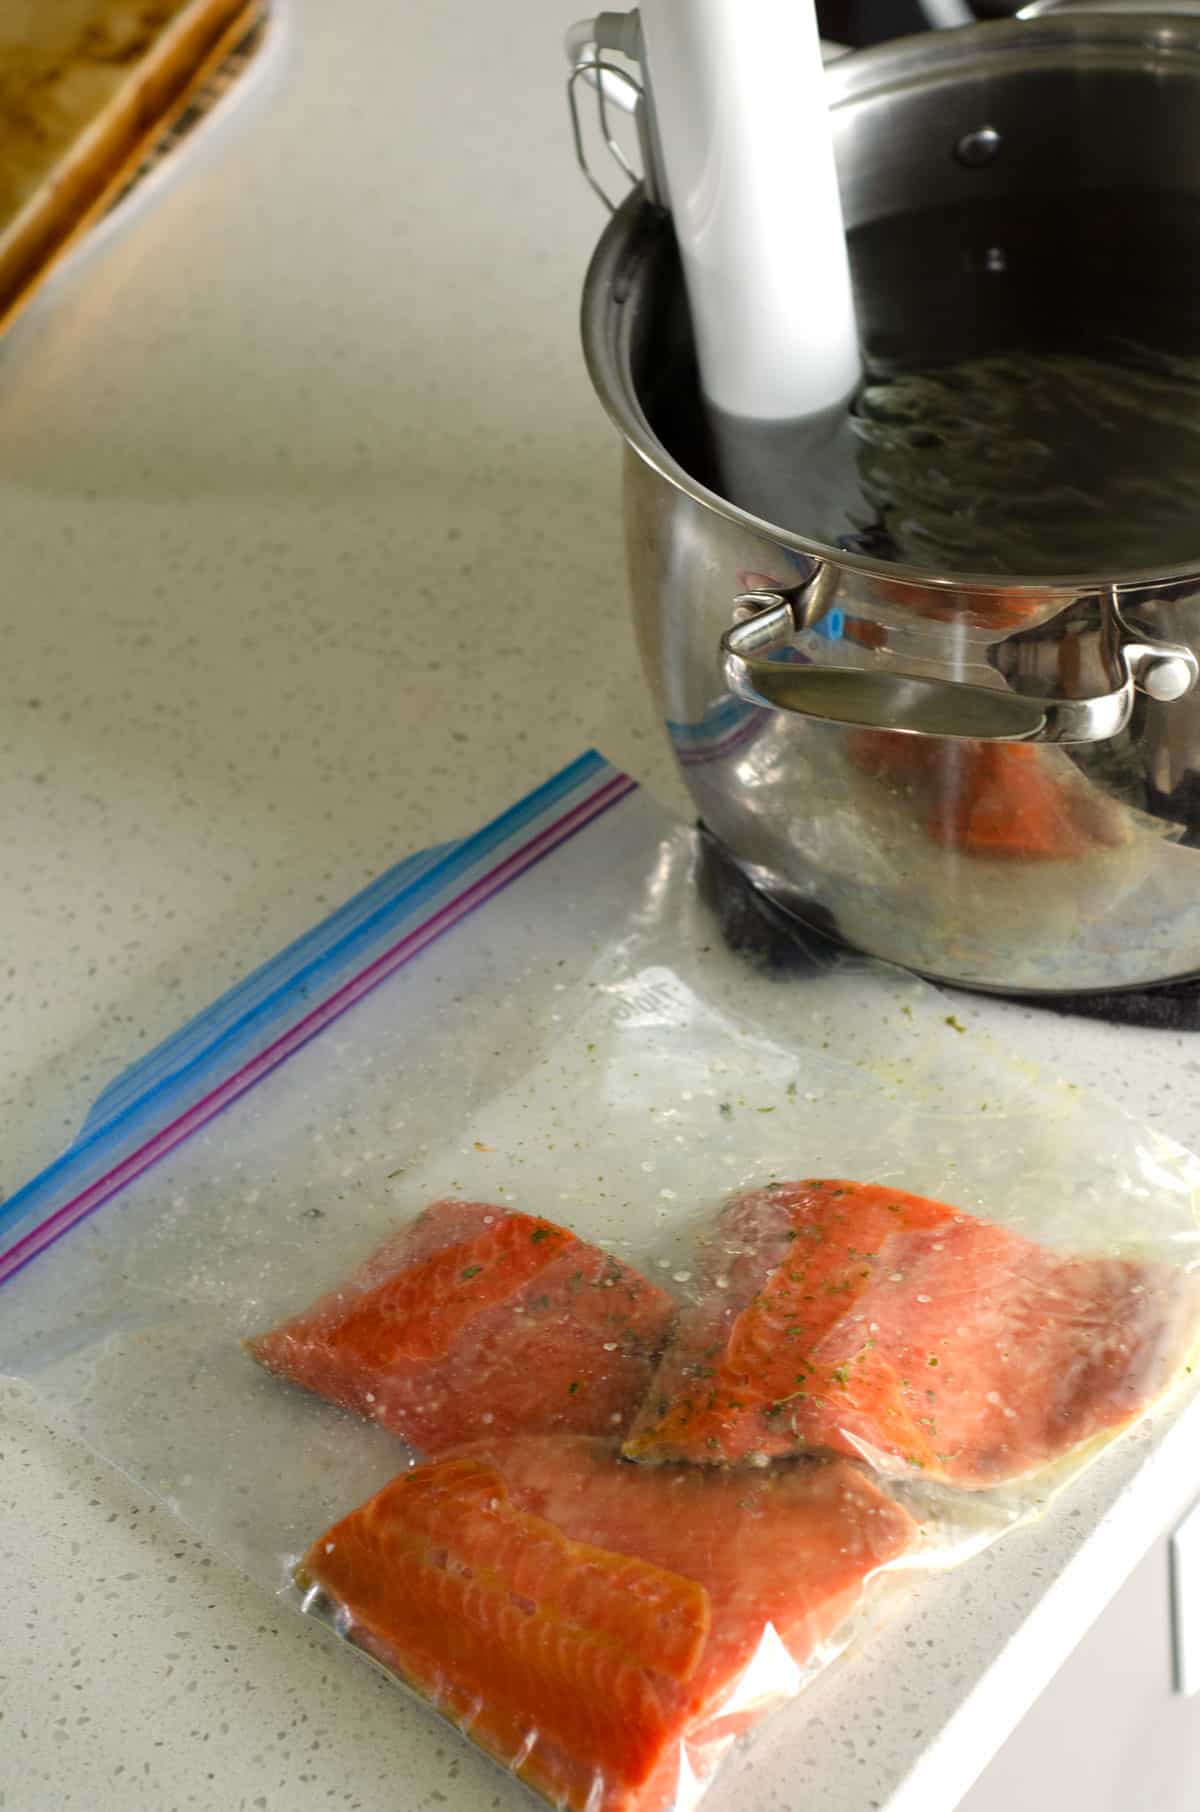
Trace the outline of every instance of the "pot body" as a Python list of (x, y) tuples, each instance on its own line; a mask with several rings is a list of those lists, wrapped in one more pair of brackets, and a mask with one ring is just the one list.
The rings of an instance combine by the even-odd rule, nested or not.
[[(704, 484), (704, 436), (685, 301), (668, 220), (635, 195), (612, 221), (595, 254), (583, 298), (584, 350), (601, 399), (626, 438), (625, 529), (632, 602), (645, 671), (698, 812), (753, 880), (786, 908), (873, 953), (937, 977), (984, 989), (1053, 993), (1130, 987), (1200, 973), (1200, 702), (1193, 652), (1200, 649), (1200, 515), (1195, 570), (976, 581), (878, 564), (780, 530), (731, 506)], [(1044, 17), (901, 41), (840, 59), (829, 71), (840, 173), (849, 226), (991, 190), (1062, 194), (1064, 208), (1079, 188), (1200, 193), (1200, 25), (1147, 14)], [(737, 625), (773, 609), (785, 630), (739, 644)], [(959, 149), (985, 127), (1000, 135), (1002, 154), (981, 163)]]

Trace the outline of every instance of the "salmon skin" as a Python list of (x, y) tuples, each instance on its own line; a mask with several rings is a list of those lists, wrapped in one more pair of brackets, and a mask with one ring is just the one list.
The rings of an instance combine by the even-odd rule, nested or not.
[(902, 1554), (915, 1538), (911, 1519), (858, 1468), (842, 1460), (800, 1461), (744, 1477), (689, 1467), (636, 1468), (620, 1462), (617, 1442), (577, 1436), (521, 1436), (475, 1443), (394, 1480), (315, 1542), (296, 1572), (301, 1588), (324, 1595), (350, 1639), (393, 1671), (556, 1807), (576, 1812), (662, 1812), (676, 1803), (681, 1781), (706, 1777), (730, 1743), (775, 1700), (796, 1690), (797, 1671), (859, 1600), (867, 1576)]
[(431, 1455), (484, 1432), (561, 1431), (611, 1435), (627, 1427), (668, 1333), (675, 1305), (665, 1292), (630, 1267), (550, 1221), (480, 1202), (437, 1201), (376, 1251), (349, 1280), (297, 1316), (246, 1344), (255, 1358), (269, 1370), (404, 1437), (419, 1451)]
[(890, 1471), (908, 1468), (961, 1488), (986, 1488), (1032, 1472), (1086, 1440), (1130, 1422), (1169, 1381), (1193, 1329), (1198, 1298), (1193, 1280), (1178, 1267), (1102, 1257), (1064, 1256), (940, 1203), (874, 1184), (813, 1179), (775, 1184), (733, 1200), (721, 1216), (694, 1306), (684, 1312), (623, 1452), (638, 1461), (683, 1460), (730, 1465), (817, 1449), (860, 1455)]

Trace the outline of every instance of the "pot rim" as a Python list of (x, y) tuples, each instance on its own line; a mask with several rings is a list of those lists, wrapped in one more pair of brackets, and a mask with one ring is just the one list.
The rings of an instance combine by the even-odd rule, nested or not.
[[(630, 373), (628, 322), (623, 305), (630, 287), (630, 274), (669, 224), (669, 216), (646, 200), (639, 184), (610, 219), (589, 261), (581, 301), (581, 330), (586, 368), (603, 407), (632, 450), (663, 479), (713, 513), (799, 554), (887, 585), (902, 582), (932, 591), (1003, 596), (1016, 590), (1038, 592), (1045, 601), (1068, 603), (1083, 594), (1131, 588), (1160, 588), (1200, 579), (1200, 545), (1194, 561), (1176, 566), (1072, 574), (940, 572), (847, 551), (783, 528), (732, 503), (699, 482), (662, 445), (645, 414)], [(1068, 50), (1087, 63), (1133, 64), (1154, 79), (1165, 62), (1194, 65), (1200, 78), (1200, 17), (1165, 12), (1098, 11), (1054, 12), (898, 39), (837, 58), (826, 67), (831, 110), (917, 86), (930, 88), (957, 78), (986, 59), (987, 73), (1038, 67), (1049, 52)]]

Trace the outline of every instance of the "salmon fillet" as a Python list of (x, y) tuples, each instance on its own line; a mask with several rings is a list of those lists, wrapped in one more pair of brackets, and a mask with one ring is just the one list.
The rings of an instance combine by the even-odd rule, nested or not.
[(802, 1461), (745, 1477), (689, 1467), (636, 1468), (620, 1463), (617, 1443), (586, 1437), (520, 1436), (476, 1443), (394, 1480), (315, 1542), (296, 1572), (300, 1584), (333, 1602), (350, 1639), (388, 1666), (552, 1804), (579, 1812), (661, 1812), (675, 1803), (680, 1781), (710, 1773), (724, 1749), (775, 1700), (796, 1691), (798, 1669), (859, 1600), (866, 1577), (910, 1547), (915, 1526), (858, 1468), (843, 1461)]
[(613, 1434), (627, 1427), (667, 1336), (675, 1304), (665, 1292), (627, 1265), (549, 1221), (484, 1203), (450, 1200), (435, 1203), (378, 1249), (349, 1280), (298, 1315), (246, 1344), (254, 1357), (269, 1370), (404, 1437), (423, 1453), (434, 1454), (479, 1434), (552, 1431)]
[(737, 1198), (723, 1211), (694, 1306), (685, 1311), (623, 1450), (633, 1459), (705, 1461), (729, 1465), (816, 1448), (863, 1456), (889, 1469), (906, 1466), (958, 1487), (983, 1488), (1015, 1478), (1054, 1460), (1081, 1442), (1130, 1422), (1169, 1381), (1194, 1327), (1198, 1295), (1192, 1278), (1178, 1267), (1102, 1257), (1067, 1257), (940, 1203), (888, 1188), (838, 1179), (781, 1183)]

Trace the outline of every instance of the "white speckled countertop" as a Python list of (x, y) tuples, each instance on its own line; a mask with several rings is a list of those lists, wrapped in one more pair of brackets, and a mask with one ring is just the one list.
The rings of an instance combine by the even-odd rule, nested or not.
[[(63, 1144), (105, 1078), (407, 850), (472, 828), (591, 743), (680, 804), (641, 686), (622, 593), (616, 447), (583, 373), (574, 324), (583, 263), (601, 222), (569, 155), (562, 95), (562, 6), (531, 0), (502, 20), (474, 0), (361, 0), (353, 9), (292, 0), (252, 85), (48, 285), (0, 347), (0, 531), (5, 577), (0, 843), (5, 871), (0, 1052), (5, 1184), (20, 1182)], [(0, 1806), (7, 1812), (418, 1812), (418, 1807), (517, 1808), (524, 1796), (378, 1679), (208, 1555), (167, 1517), (0, 1390)], [(768, 1731), (709, 1804), (852, 1812), (946, 1812), (1198, 1479), (1195, 1411), (1120, 1445), (1046, 1522), (926, 1589), (905, 1619)], [(1200, 1144), (1195, 1058), (1182, 1041), (980, 1006), (972, 1011), (1080, 1082), (1098, 1081), (1187, 1141)], [(491, 622), (487, 668), (461, 669), (455, 618), (464, 604)]]

